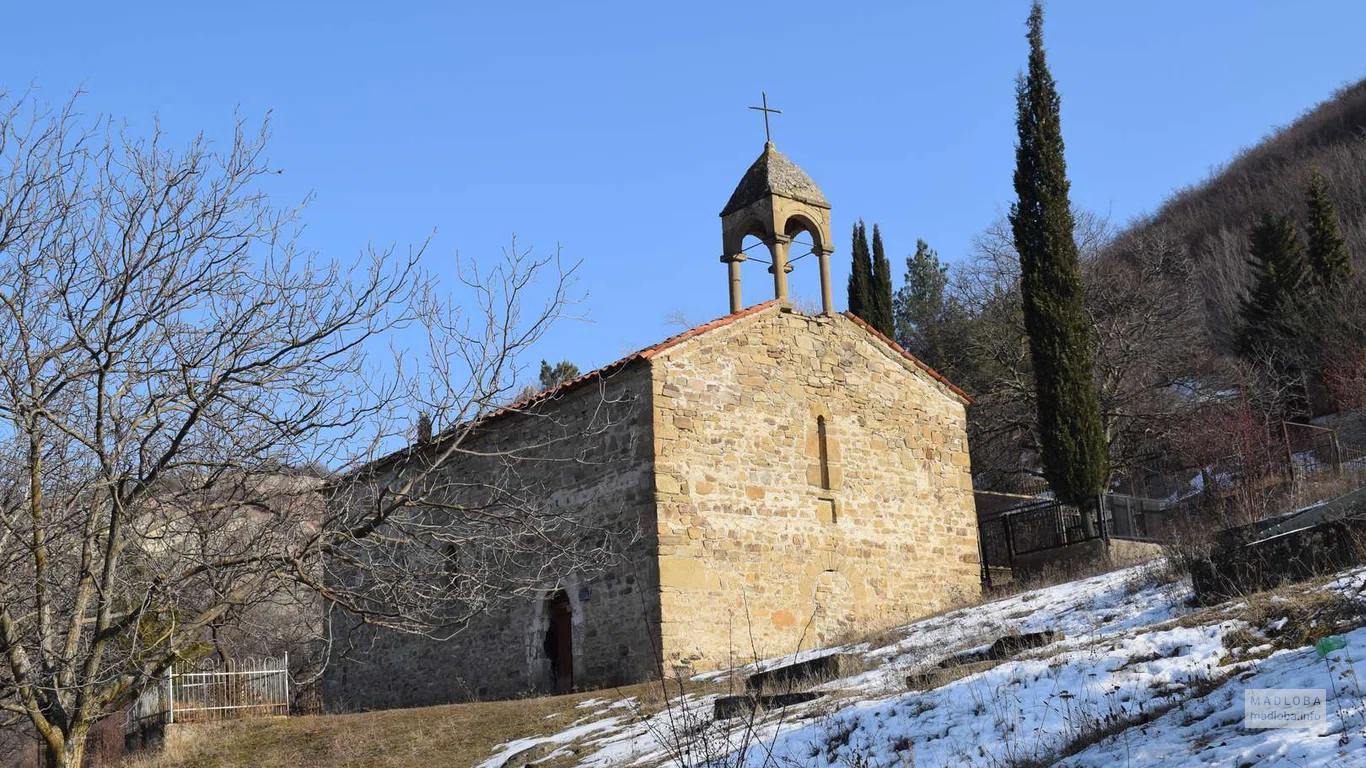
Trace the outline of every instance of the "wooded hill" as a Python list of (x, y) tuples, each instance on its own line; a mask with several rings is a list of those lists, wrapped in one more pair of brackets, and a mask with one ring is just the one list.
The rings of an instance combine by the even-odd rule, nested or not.
[(1312, 170), (1317, 166), (1337, 207), (1349, 249), (1360, 272), (1366, 265), (1366, 79), (1344, 87), (1288, 126), (1276, 130), (1256, 146), (1240, 151), (1228, 164), (1197, 185), (1178, 191), (1155, 212), (1127, 226), (1104, 251), (1107, 256), (1128, 254), (1155, 236), (1174, 240), (1193, 267), (1190, 288), (1203, 299), (1207, 327), (1222, 350), (1228, 351), (1239, 303), (1249, 284), (1248, 234), (1255, 218), (1264, 212), (1287, 213), (1302, 222), (1306, 216), (1305, 192)]
[[(1120, 229), (1090, 212), (1075, 209), (1075, 235), (1082, 262), (1091, 348), (1112, 478), (1153, 470), (1153, 463), (1206, 468), (1232, 457), (1238, 474), (1285, 459), (1281, 423), (1328, 412), (1366, 409), (1366, 303), (1357, 299), (1366, 292), (1366, 80), (1347, 87), (1233, 160), (1200, 184), (1178, 192), (1153, 213)], [(954, 380), (978, 400), (968, 417), (975, 481), (979, 490), (1036, 491), (1040, 484), (1034, 379), (1021, 307), (1019, 259), (1009, 223), (1003, 217), (978, 236), (967, 259), (948, 267), (922, 242), (907, 260), (904, 287), (896, 294), (896, 337), (903, 346)], [(1272, 325), (1249, 325), (1248, 298), (1255, 277), (1272, 273), (1253, 269), (1252, 226), (1265, 214), (1282, 223), (1296, 263), (1303, 262), (1310, 221), (1307, 199), (1316, 168), (1332, 206), (1355, 268), (1324, 283), (1296, 277), (1277, 307), (1263, 307), (1262, 316), (1276, 315)]]

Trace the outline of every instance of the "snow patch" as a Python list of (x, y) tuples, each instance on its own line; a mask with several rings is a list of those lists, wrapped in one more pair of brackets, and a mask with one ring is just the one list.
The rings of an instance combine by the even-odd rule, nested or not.
[[(842, 768), (851, 765), (939, 767), (998, 766), (1033, 760), (1077, 768), (1230, 765), (1366, 767), (1366, 698), (1358, 681), (1366, 681), (1366, 627), (1344, 634), (1347, 646), (1320, 660), (1312, 648), (1271, 653), (1266, 645), (1231, 654), (1224, 641), (1230, 633), (1259, 629), (1272, 634), (1288, 625), (1284, 617), (1257, 629), (1236, 618), (1193, 625), (1190, 586), (1153, 578), (1159, 564), (1128, 569), (1017, 595), (914, 622), (896, 630), (897, 641), (879, 649), (863, 644), (808, 651), (694, 677), (696, 682), (743, 674), (840, 652), (860, 655), (869, 671), (819, 686), (830, 695), (813, 703), (763, 715), (748, 735), (742, 727), (710, 720), (716, 696), (688, 694), (671, 700), (666, 711), (643, 716), (634, 700), (589, 699), (578, 706), (595, 709), (593, 718), (553, 735), (508, 743), (478, 768), (498, 768), (517, 753), (540, 744), (579, 744), (579, 766), (595, 768), (660, 765), (683, 740), (690, 744), (689, 764)], [(1329, 688), (1329, 725), (1320, 733), (1296, 729), (1244, 730), (1243, 691), (1249, 688)], [(1063, 638), (927, 691), (908, 692), (905, 679), (967, 650), (985, 648), (1002, 635), (1051, 630), (1063, 632)], [(1351, 596), (1366, 596), (1366, 567), (1345, 572), (1326, 587)], [(742, 760), (735, 751), (746, 742), (752, 745)]]

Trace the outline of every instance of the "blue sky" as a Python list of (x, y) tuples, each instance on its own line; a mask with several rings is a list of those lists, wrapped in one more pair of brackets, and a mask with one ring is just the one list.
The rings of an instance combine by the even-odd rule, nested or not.
[[(591, 322), (563, 324), (537, 352), (589, 368), (680, 330), (665, 320), (674, 311), (701, 322), (727, 311), (718, 212), (763, 143), (762, 119), (749, 109), (763, 89), (784, 114), (774, 118), (774, 143), (814, 178), (834, 205), (836, 305), (842, 306), (850, 226), (858, 217), (881, 224), (897, 278), (918, 236), (953, 261), (1010, 202), (1013, 155), (1013, 79), (1025, 60), (1025, 0), (973, 2), (314, 3), (243, 0), (232, 3), (6, 3), (9, 38), (1, 55), (6, 86), (59, 101), (84, 86), (84, 111), (115, 114), (144, 131), (156, 116), (172, 138), (228, 137), (235, 108), (249, 118), (273, 112), (272, 162), (285, 171), (267, 189), (283, 205), (312, 194), (306, 242), (328, 256), (351, 258), (367, 243), (407, 245), (436, 232), (427, 265), (438, 273), (453, 270), (454, 254), (487, 259), (517, 234), (520, 242), (583, 262), (580, 280)], [(1075, 203), (1125, 221), (1143, 213), (1366, 71), (1366, 2), (1094, 2), (1055, 0), (1047, 5), (1046, 42), (1063, 98), (1063, 123)], [(757, 263), (745, 270), (746, 303), (769, 299), (772, 285)], [(813, 259), (792, 277), (796, 291), (816, 295)]]

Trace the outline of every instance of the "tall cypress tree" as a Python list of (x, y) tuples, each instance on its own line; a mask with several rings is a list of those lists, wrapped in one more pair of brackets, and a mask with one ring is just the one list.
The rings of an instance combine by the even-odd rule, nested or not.
[(1094, 374), (1082, 278), (1069, 197), (1060, 120), (1060, 99), (1047, 64), (1043, 44), (1043, 9), (1035, 1), (1027, 23), (1030, 51), (1027, 73), (1017, 78), (1017, 144), (1014, 183), (1018, 198), (1009, 215), (1020, 260), (1024, 318), (1035, 371), (1040, 448), (1044, 474), (1058, 500), (1090, 507), (1107, 482), (1107, 453)]
[(1314, 167), (1306, 193), (1309, 220), (1307, 226), (1308, 241), (1307, 260), (1315, 284), (1320, 287), (1331, 289), (1345, 284), (1351, 277), (1352, 265), (1335, 206), (1327, 190), (1326, 182), (1318, 169)]
[(847, 301), (849, 312), (870, 323), (873, 310), (872, 293), (872, 269), (870, 252), (864, 222), (860, 220), (854, 225), (851, 250), (852, 258), (852, 266), (847, 289)]
[(1282, 343), (1295, 335), (1290, 326), (1308, 283), (1309, 272), (1295, 226), (1288, 216), (1262, 213), (1249, 235), (1250, 261), (1253, 272), (1253, 285), (1240, 307), (1240, 325), (1237, 343), (1238, 351), (1245, 356), (1255, 356), (1264, 345)]
[(872, 247), (872, 269), (871, 280), (872, 318), (868, 319), (872, 326), (890, 339), (895, 337), (895, 319), (893, 311), (893, 290), (890, 263), (886, 257), (878, 225), (875, 223), (873, 228)]

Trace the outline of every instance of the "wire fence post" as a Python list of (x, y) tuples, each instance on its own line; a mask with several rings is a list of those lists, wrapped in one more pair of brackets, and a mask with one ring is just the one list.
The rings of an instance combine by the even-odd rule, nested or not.
[(288, 652), (286, 651), (283, 657), (283, 669), (282, 673), (283, 687), (284, 714), (289, 715), (292, 708), (289, 690), (290, 672)]
[(1106, 496), (1104, 492), (1099, 492), (1096, 496), (1096, 518), (1099, 535), (1108, 551), (1110, 544), (1109, 526), (1106, 525), (1105, 517), (1106, 511)]
[(1288, 469), (1292, 486), (1295, 482), (1296, 478), (1295, 468), (1294, 451), (1290, 439), (1287, 422), (1282, 419), (1282, 429), (1288, 464)]
[(1345, 470), (1341, 445), (1338, 432), (1335, 429), (1331, 434), (1333, 453), (1336, 472), (1337, 476), (1341, 478), (1345, 476)]
[(1011, 519), (1011, 514), (1008, 512), (1001, 516), (1007, 549), (1007, 561), (1009, 566), (1012, 570), (1012, 580), (1013, 578), (1013, 570), (1015, 566), (1015, 545)]
[(173, 663), (167, 667), (165, 674), (165, 688), (167, 699), (167, 723), (174, 723), (174, 703), (175, 705)]

